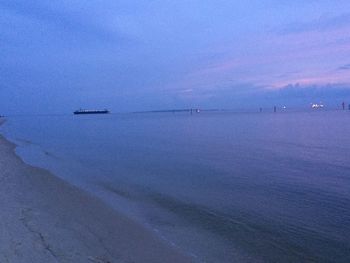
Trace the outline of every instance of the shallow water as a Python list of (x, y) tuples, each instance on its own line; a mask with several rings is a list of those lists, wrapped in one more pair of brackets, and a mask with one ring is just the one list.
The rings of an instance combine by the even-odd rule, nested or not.
[(248, 113), (211, 112), (191, 115), (185, 113), (121, 114), (78, 116), (65, 115), (57, 116), (34, 116), (10, 117), (1, 129), (2, 133), (19, 145), (17, 152), (28, 163), (49, 169), (65, 179), (98, 195), (111, 205), (158, 232), (164, 238), (197, 257), (198, 261), (215, 262), (350, 262), (350, 111), (316, 111), (314, 112)]

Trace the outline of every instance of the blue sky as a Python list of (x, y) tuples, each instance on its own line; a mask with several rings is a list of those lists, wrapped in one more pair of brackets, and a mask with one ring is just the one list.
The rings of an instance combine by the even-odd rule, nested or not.
[(339, 105), (343, 100), (350, 101), (350, 2), (341, 0), (333, 1), (320, 0), (299, 1), (267, 0), (263, 1), (203, 0), (146, 0), (92, 0), (86, 1), (0, 0), (0, 112), (11, 113), (25, 111), (37, 112), (46, 111), (54, 113), (66, 112), (81, 107), (107, 107), (115, 111), (125, 111), (193, 107), (210, 108), (237, 108), (276, 105), (305, 106), (311, 102), (322, 101), (329, 105)]

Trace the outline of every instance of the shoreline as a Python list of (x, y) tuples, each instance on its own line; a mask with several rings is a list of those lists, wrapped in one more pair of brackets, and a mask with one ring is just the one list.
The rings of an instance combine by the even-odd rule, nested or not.
[[(108, 263), (131, 262), (193, 262), (192, 258), (182, 254), (178, 249), (168, 244), (154, 233), (114, 210), (101, 200), (55, 176), (46, 170), (25, 164), (15, 153), (16, 145), (8, 141), (0, 134), (0, 204), (1, 208), (0, 215), (0, 262), (37, 262), (85, 262)], [(0, 120), (0, 125), (4, 122)]]

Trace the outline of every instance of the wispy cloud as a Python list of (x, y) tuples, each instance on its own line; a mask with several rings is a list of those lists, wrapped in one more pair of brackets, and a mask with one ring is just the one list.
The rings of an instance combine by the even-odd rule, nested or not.
[(341, 66), (337, 69), (340, 70), (350, 70), (350, 64), (346, 64), (346, 65)]
[(336, 16), (320, 16), (318, 19), (307, 22), (297, 22), (288, 24), (285, 26), (276, 30), (277, 33), (282, 35), (299, 33), (315, 31), (324, 31), (346, 27), (350, 25), (350, 13), (346, 13)]
[(81, 11), (85, 9), (78, 10), (70, 9), (63, 5), (55, 4), (49, 1), (44, 1), (40, 0), (36, 1), (29, 0), (25, 1), (13, 0), (11, 1), (0, 1), (0, 9), (4, 12), (9, 12), (27, 19), (30, 19), (38, 22), (44, 26), (50, 26), (55, 28), (55, 30), (60, 30), (66, 33), (69, 33), (86, 38), (94, 39), (95, 41), (129, 43), (133, 39), (124, 33), (112, 31), (100, 24), (95, 22), (93, 10), (89, 10), (91, 14), (87, 14)]

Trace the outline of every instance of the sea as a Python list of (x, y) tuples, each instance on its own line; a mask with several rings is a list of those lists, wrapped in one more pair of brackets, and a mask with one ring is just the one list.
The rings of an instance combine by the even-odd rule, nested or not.
[(260, 113), (248, 112), (212, 111), (191, 114), (186, 112), (126, 113), (99, 115), (76, 115), (71, 114), (53, 115), (9, 116), (5, 124), (0, 127), (0, 133), (17, 145), (16, 152), (26, 163), (47, 169), (54, 174), (102, 199), (105, 203), (148, 228), (170, 245), (193, 257), (196, 262), (223, 262), (350, 262), (350, 111), (305, 110), (305, 111), (264, 112)]

